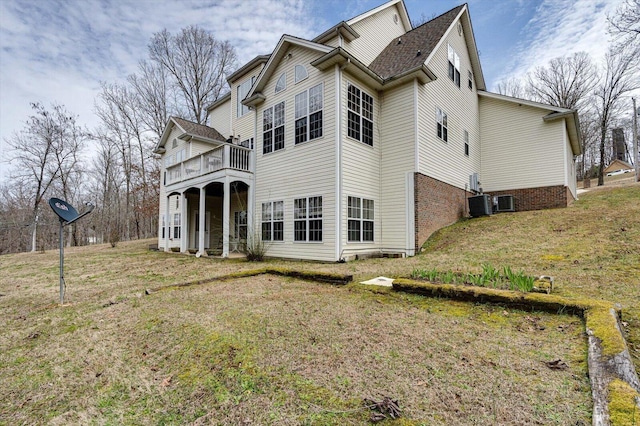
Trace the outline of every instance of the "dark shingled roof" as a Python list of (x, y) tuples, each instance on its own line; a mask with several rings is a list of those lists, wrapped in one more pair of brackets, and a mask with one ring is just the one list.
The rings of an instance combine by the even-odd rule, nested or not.
[[(369, 66), (371, 70), (380, 76), (385, 80), (421, 66), (436, 46), (461, 10), (465, 5), (461, 5), (437, 17), (406, 33), (400, 37), (401, 43), (398, 38), (394, 39), (376, 58)], [(421, 55), (416, 55), (419, 50)]]
[(224, 142), (227, 138), (222, 135), (215, 129), (211, 127), (205, 125), (199, 124), (186, 120), (176, 117), (172, 117), (173, 120), (189, 134), (194, 136), (198, 136), (210, 139), (222, 141)]

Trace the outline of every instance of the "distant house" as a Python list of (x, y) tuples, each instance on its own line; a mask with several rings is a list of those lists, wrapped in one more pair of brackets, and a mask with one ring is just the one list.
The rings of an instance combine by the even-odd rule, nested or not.
[(630, 170), (634, 169), (634, 166), (625, 161), (617, 159), (615, 159), (604, 169), (604, 173), (606, 174), (624, 170)]
[(166, 250), (217, 249), (225, 256), (241, 247), (251, 235), (265, 242), (270, 256), (328, 261), (349, 260), (358, 255), (385, 253), (413, 256), (432, 233), (468, 214), (466, 198), (481, 191), (494, 195), (509, 194), (515, 197), (516, 211), (566, 206), (576, 198), (575, 156), (581, 153), (577, 112), (487, 92), (467, 5), (459, 6), (413, 29), (403, 0), (394, 0), (332, 27), (310, 41), (284, 34), (270, 55), (256, 57), (227, 78), (231, 92), (209, 107), (207, 127), (172, 117), (154, 151), (162, 156), (159, 245)]

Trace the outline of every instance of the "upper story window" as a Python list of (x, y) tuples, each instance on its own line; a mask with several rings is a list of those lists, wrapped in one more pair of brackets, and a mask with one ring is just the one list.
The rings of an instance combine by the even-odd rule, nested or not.
[(173, 164), (173, 155), (167, 155), (164, 159), (164, 164), (165, 168), (167, 168)]
[(186, 158), (186, 151), (184, 148), (176, 152), (175, 159), (176, 157), (176, 163), (179, 163), (185, 160)]
[(295, 83), (297, 83), (307, 78), (308, 74), (306, 68), (302, 65), (296, 65), (294, 70), (295, 72)]
[(446, 112), (442, 111), (440, 108), (436, 107), (437, 134), (438, 138), (439, 138), (446, 142), (448, 141), (448, 129), (447, 116)]
[(286, 73), (282, 73), (278, 79), (276, 83), (275, 89), (275, 93), (279, 93), (281, 91), (285, 90), (286, 86)]
[(373, 147), (373, 98), (369, 95), (352, 84), (348, 84), (348, 136), (367, 144)]
[(178, 144), (178, 142), (177, 138), (174, 138), (172, 142), (172, 148), (176, 148)]
[(241, 84), (237, 86), (237, 117), (241, 117), (249, 112), (249, 107), (242, 104), (241, 101), (246, 97), (250, 90), (256, 77), (252, 77)]
[(284, 101), (263, 111), (263, 154), (265, 154), (279, 150), (284, 148), (285, 118), (285, 105)]
[(471, 91), (473, 88), (473, 75), (471, 71), (468, 71), (468, 87)]
[(323, 84), (321, 83), (295, 96), (295, 144), (322, 137), (323, 131)]
[(448, 74), (450, 79), (460, 88), (460, 60), (459, 56), (452, 46), (448, 44)]

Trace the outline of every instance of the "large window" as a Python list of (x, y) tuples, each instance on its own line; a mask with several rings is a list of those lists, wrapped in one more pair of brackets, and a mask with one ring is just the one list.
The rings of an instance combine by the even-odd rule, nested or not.
[(440, 108), (436, 107), (437, 134), (438, 138), (439, 138), (446, 142), (448, 141), (448, 131), (447, 114), (443, 111)]
[(459, 88), (461, 84), (460, 79), (460, 60), (459, 56), (451, 45), (448, 45), (448, 59), (449, 63), (448, 70), (449, 77)]
[(180, 238), (181, 220), (181, 214), (179, 213), (175, 213), (174, 216), (174, 225), (173, 229), (174, 233), (173, 237), (174, 239), (178, 239)]
[(284, 205), (283, 201), (262, 203), (262, 241), (283, 241)]
[(308, 74), (306, 68), (302, 65), (296, 65), (294, 69), (295, 79), (295, 83), (297, 83), (307, 78)]
[(355, 86), (348, 84), (348, 136), (371, 146), (373, 146), (373, 98), (369, 95)]
[(240, 117), (249, 112), (249, 107), (242, 104), (241, 101), (246, 97), (250, 90), (255, 79), (255, 77), (251, 77), (251, 78), (241, 84), (237, 88), (237, 117)]
[(263, 154), (265, 154), (282, 149), (284, 148), (285, 120), (285, 104), (284, 101), (264, 110), (263, 115)]
[(469, 134), (467, 130), (464, 130), (464, 152), (466, 156), (469, 156)]
[(294, 200), (294, 241), (322, 242), (322, 196), (302, 198)]
[(295, 96), (295, 144), (322, 137), (323, 117), (323, 84), (319, 84)]
[(367, 199), (355, 197), (348, 197), (348, 242), (374, 242), (374, 201)]

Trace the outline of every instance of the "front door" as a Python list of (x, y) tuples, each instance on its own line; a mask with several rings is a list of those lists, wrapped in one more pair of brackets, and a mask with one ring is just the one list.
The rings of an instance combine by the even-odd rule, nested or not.
[[(205, 250), (210, 248), (210, 212), (206, 210), (205, 223), (204, 238), (204, 242)], [(195, 234), (194, 236), (195, 244), (195, 248), (199, 250), (199, 211), (194, 211)]]

